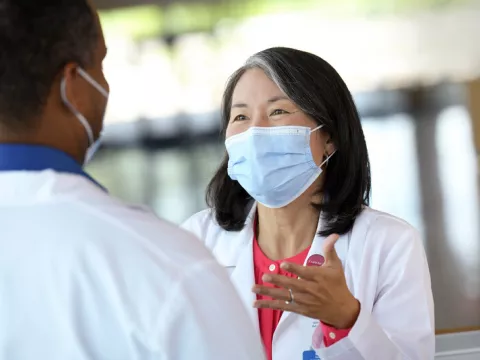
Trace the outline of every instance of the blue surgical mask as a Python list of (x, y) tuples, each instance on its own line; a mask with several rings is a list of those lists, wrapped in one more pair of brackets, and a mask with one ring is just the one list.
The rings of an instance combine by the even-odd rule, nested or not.
[[(61, 86), (61, 96), (63, 101), (65, 105), (69, 108), (85, 129), (89, 142), (89, 146), (86, 151), (84, 165), (91, 161), (95, 153), (101, 145), (101, 141), (102, 131), (99, 136), (95, 141), (92, 129), (89, 123), (83, 114), (80, 113), (70, 102), (67, 97), (66, 92), (66, 84), (65, 79), (62, 79)], [(77, 69), (79, 75), (81, 76), (95, 88), (108, 100), (109, 94), (107, 90), (105, 89), (85, 71), (81, 68)]]
[(252, 127), (240, 134), (228, 138), (225, 143), (229, 157), (228, 168), (228, 173), (231, 179), (237, 181), (258, 202), (270, 208), (281, 208), (291, 203), (306, 191), (322, 173), (322, 167), (334, 153), (330, 154), (323, 163), (317, 166), (313, 158), (310, 146), (310, 134), (324, 126), (322, 125), (312, 130), (308, 127), (294, 126), (262, 127)]

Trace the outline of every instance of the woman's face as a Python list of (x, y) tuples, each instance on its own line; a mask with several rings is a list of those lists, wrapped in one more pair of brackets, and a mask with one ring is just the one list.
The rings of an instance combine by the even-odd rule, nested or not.
[[(242, 133), (252, 127), (297, 126), (303, 126), (313, 129), (320, 125), (300, 110), (297, 105), (284, 94), (280, 89), (261, 69), (255, 68), (246, 71), (239, 80), (234, 90), (232, 97), (232, 104), (229, 122), (226, 131), (226, 138)], [(329, 139), (329, 135), (320, 129), (311, 134), (310, 142), (313, 158), (317, 165), (321, 164), (326, 153), (330, 153), (333, 151), (327, 151), (327, 142)]]

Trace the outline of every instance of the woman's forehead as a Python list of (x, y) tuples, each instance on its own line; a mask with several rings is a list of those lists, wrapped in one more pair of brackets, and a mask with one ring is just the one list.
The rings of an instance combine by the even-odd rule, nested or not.
[(257, 68), (253, 68), (245, 71), (237, 82), (232, 95), (232, 102), (255, 102), (275, 97), (286, 97), (286, 96), (273, 80), (269, 78), (262, 69)]

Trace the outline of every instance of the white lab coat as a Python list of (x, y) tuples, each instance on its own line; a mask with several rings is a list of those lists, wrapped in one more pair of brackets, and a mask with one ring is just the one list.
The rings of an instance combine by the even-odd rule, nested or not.
[(233, 286), (229, 282), (227, 273), (215, 261), (213, 257), (193, 236), (143, 210), (130, 208), (109, 196), (83, 176), (45, 172), (0, 172), (0, 360), (153, 360), (232, 359), (251, 360), (263, 357), (263, 350)]
[[(348, 337), (327, 348), (323, 345), (315, 351), (321, 360), (429, 360), (434, 358), (434, 312), (429, 271), (422, 243), (417, 231), (405, 222), (390, 215), (365, 208), (355, 222), (353, 229), (338, 240), (335, 247), (343, 264), (348, 287), (361, 304), (360, 314)], [(253, 254), (252, 250), (254, 206), (247, 218), (245, 228), (239, 232), (227, 232), (220, 228), (214, 219), (212, 211), (206, 210), (195, 215), (184, 223), (183, 227), (200, 237), (220, 263), (230, 271), (231, 279), (242, 298), (258, 331), (258, 313), (252, 306), (256, 296), (251, 291), (254, 281)], [(284, 313), (273, 336), (273, 360), (301, 360), (303, 352), (311, 348), (314, 329), (318, 325), (318, 321), (292, 313)], [(323, 237), (316, 235), (307, 258), (313, 254), (322, 254)]]

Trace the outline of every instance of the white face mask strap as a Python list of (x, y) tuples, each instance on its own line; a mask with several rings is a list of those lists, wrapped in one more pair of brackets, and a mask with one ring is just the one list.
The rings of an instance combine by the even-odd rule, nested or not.
[(326, 164), (328, 165), (328, 162), (331, 157), (335, 154), (337, 150), (334, 150), (319, 166), (321, 169), (322, 167), (322, 166)]
[(61, 82), (61, 95), (62, 99), (66, 105), (72, 112), (77, 118), (83, 126), (87, 134), (89, 142), (89, 146), (91, 146), (94, 142), (94, 138), (92, 130), (90, 125), (86, 119), (69, 101), (67, 97), (66, 90), (66, 81), (64, 77)]
[(108, 98), (109, 94), (103, 87), (86, 72), (81, 68), (79, 67), (77, 70), (80, 75), (88, 82), (94, 87), (106, 98)]
[(320, 125), (310, 131), (310, 133), (312, 133), (324, 127), (323, 123), (322, 125)]

